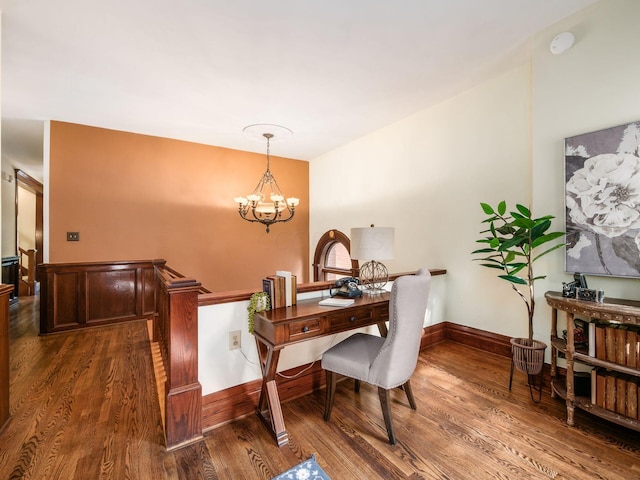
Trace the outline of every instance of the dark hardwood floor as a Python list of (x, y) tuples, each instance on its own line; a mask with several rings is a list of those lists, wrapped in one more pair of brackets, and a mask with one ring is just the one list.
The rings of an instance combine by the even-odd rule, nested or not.
[(410, 410), (403, 392), (394, 392), (392, 406), (398, 446), (388, 445), (376, 389), (364, 384), (359, 394), (354, 394), (351, 382), (339, 383), (331, 423), (322, 421), (324, 390), (286, 403), (282, 408), (292, 442), (280, 449), (254, 414), (209, 432), (201, 442), (169, 453), (165, 451), (146, 322), (135, 322), (45, 337), (37, 336), (37, 301), (23, 299), (11, 309), (11, 421), (0, 435), (0, 479), (268, 479), (316, 453), (317, 461), (333, 480), (366, 479), (640, 479), (640, 434), (600, 420), (578, 410), (575, 427), (566, 426), (564, 402), (544, 394), (541, 404), (531, 402), (523, 374), (516, 374), (513, 392), (508, 391), (509, 359), (452, 343), (443, 343), (422, 352), (412, 383), (419, 410)]

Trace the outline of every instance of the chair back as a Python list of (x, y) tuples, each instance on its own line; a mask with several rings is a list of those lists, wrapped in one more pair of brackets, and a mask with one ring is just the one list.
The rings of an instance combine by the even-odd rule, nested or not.
[(395, 280), (391, 290), (389, 326), (388, 334), (382, 348), (370, 366), (369, 377), (370, 383), (387, 389), (394, 388), (405, 383), (412, 375), (416, 367), (428, 299), (431, 280), (430, 272), (425, 269), (421, 269), (414, 275), (403, 276)]

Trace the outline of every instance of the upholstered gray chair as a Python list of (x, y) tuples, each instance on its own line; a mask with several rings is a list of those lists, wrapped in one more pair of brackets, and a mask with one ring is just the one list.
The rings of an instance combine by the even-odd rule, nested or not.
[(410, 379), (416, 367), (424, 319), (426, 311), (431, 278), (429, 271), (421, 268), (415, 275), (403, 276), (394, 281), (391, 291), (388, 334), (386, 338), (362, 333), (356, 333), (324, 352), (322, 359), (322, 365), (326, 373), (326, 396), (324, 420), (329, 422), (333, 406), (336, 386), (336, 373), (355, 379), (355, 391), (359, 392), (360, 380), (377, 387), (390, 444), (395, 445), (396, 441), (393, 429), (388, 391), (399, 386), (405, 391), (411, 408), (415, 410), (416, 406), (410, 384)]

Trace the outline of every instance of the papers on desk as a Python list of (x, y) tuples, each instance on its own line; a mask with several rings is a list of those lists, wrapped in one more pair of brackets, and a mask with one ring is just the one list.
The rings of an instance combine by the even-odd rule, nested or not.
[(333, 297), (331, 298), (327, 298), (320, 301), (318, 305), (324, 306), (328, 306), (341, 307), (348, 306), (354, 304), (354, 299), (344, 298), (337, 298)]

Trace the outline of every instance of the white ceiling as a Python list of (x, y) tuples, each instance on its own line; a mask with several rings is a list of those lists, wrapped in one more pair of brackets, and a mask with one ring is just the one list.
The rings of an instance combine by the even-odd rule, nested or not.
[(41, 142), (33, 146), (33, 135), (43, 120), (52, 119), (172, 138), (251, 151), (264, 151), (264, 144), (245, 137), (241, 130), (248, 124), (267, 123), (283, 125), (294, 131), (294, 137), (271, 148), (274, 155), (308, 160), (436, 103), (527, 60), (531, 35), (595, 1), (591, 0), (305, 0), (57, 0), (0, 0), (2, 15), (2, 156), (16, 162), (29, 161), (23, 156), (41, 151)]

